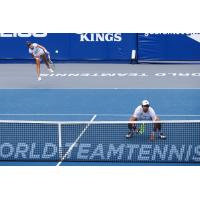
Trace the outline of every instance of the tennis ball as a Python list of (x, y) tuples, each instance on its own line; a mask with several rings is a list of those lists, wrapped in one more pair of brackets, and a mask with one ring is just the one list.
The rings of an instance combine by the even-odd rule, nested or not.
[(58, 49), (57, 51), (56, 49), (55, 53), (59, 53)]

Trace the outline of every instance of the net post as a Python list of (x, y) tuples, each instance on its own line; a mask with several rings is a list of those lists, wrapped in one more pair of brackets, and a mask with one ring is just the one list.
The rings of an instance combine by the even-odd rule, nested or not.
[(59, 144), (59, 159), (63, 158), (62, 157), (62, 138), (61, 127), (61, 123), (58, 123), (58, 130)]

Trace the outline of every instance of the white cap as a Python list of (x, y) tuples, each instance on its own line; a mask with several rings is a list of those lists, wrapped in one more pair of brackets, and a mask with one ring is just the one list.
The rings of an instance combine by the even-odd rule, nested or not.
[(143, 100), (142, 102), (142, 106), (150, 105), (149, 101), (147, 100)]

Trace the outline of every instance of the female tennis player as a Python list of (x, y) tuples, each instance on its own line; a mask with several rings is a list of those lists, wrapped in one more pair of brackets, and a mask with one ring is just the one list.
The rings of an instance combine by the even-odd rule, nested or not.
[[(141, 130), (136, 127), (136, 123), (133, 122), (138, 121), (149, 121), (151, 120), (155, 122), (160, 121), (160, 119), (156, 114), (153, 108), (149, 106), (151, 105), (150, 104), (148, 100), (143, 100), (141, 104), (135, 110), (129, 121), (128, 128), (129, 130), (127, 136), (126, 134), (126, 138), (131, 138), (134, 134), (135, 133), (139, 133), (140, 131)], [(158, 133), (160, 139), (166, 139), (166, 137), (161, 131), (161, 124), (159, 123), (154, 123), (153, 130), (150, 136), (150, 139), (154, 140), (155, 133)]]
[(36, 43), (34, 43), (27, 41), (26, 43), (29, 49), (29, 52), (35, 60), (36, 64), (36, 69), (38, 81), (41, 81), (40, 70), (40, 65), (41, 59), (43, 60), (46, 65), (49, 72), (52, 73), (54, 72), (52, 68), (51, 67), (51, 62), (50, 58), (49, 53), (46, 49), (46, 48)]

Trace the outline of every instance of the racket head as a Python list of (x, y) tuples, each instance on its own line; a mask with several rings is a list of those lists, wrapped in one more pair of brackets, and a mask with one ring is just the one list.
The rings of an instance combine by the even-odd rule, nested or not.
[(55, 70), (55, 65), (51, 59), (50, 58), (49, 56), (48, 61), (52, 69)]
[(144, 134), (145, 130), (145, 124), (143, 122), (140, 126), (139, 130), (140, 134)]
[(55, 65), (52, 61), (50, 64), (52, 69), (55, 70)]

